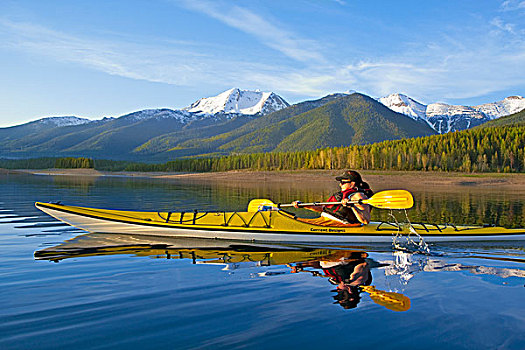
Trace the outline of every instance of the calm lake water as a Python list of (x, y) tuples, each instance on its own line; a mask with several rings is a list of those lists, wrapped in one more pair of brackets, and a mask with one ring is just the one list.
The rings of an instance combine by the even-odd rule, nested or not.
[[(431, 245), (429, 254), (419, 253), (415, 249), (406, 251), (393, 250), (391, 245), (343, 246), (257, 245), (239, 242), (98, 234), (88, 234), (60, 223), (37, 210), (33, 202), (62, 200), (66, 204), (136, 210), (243, 210), (251, 198), (268, 198), (282, 203), (297, 199), (308, 201), (324, 199), (338, 187), (309, 189), (286, 183), (247, 184), (109, 177), (104, 178), (24, 175), (0, 175), (0, 349), (118, 349), (145, 348), (192, 349), (196, 348), (311, 349), (358, 347), (397, 349), (525, 349), (525, 242), (462, 243)], [(525, 226), (525, 193), (513, 191), (481, 191), (473, 186), (444, 192), (430, 189), (413, 191), (417, 207), (407, 212), (412, 222), (490, 223), (512, 227)], [(373, 220), (390, 219), (388, 211), (373, 209)], [(339, 280), (355, 278), (355, 282), (344, 288)], [(389, 188), (388, 184), (371, 184), (377, 190)], [(398, 220), (405, 220), (405, 213), (394, 213)]]

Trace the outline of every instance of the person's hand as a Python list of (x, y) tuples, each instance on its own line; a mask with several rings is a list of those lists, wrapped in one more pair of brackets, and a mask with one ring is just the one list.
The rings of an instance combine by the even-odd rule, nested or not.
[(301, 202), (297, 200), (293, 202), (292, 203), (293, 207), (295, 208), (299, 208), (299, 205)]
[(298, 273), (299, 271), (297, 267), (295, 266), (290, 266), (291, 270), (291, 273)]
[(352, 204), (350, 199), (346, 198), (345, 198), (341, 200), (341, 204), (346, 207), (350, 206), (350, 207), (354, 205)]

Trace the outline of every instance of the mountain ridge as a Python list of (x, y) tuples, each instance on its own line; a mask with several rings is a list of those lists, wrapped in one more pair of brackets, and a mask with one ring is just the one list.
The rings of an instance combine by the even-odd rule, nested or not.
[[(176, 153), (182, 149), (196, 148), (209, 145), (203, 149), (220, 150), (223, 154), (238, 153), (251, 153), (276, 151), (309, 150), (317, 148), (339, 146), (347, 146), (351, 144), (364, 144), (379, 141), (407, 137), (413, 137), (434, 134), (433, 130), (424, 123), (416, 121), (404, 115), (394, 112), (368, 96), (356, 93), (351, 95), (337, 95), (327, 96), (321, 101), (312, 101), (289, 107), (288, 109), (273, 113), (246, 124), (242, 128), (242, 133), (238, 130), (225, 134), (220, 134), (208, 139), (195, 139), (182, 143), (176, 148), (169, 150)], [(294, 107), (295, 112), (288, 111)], [(286, 116), (281, 114), (288, 112)]]
[(525, 99), (521, 96), (510, 96), (500, 101), (473, 106), (455, 105), (451, 105), (443, 103), (433, 103), (425, 105), (406, 95), (398, 93), (394, 93), (378, 99), (382, 104), (395, 111), (409, 116), (415, 119), (420, 119), (424, 120), (435, 130), (439, 133), (445, 133), (467, 129), (501, 117), (515, 113), (525, 109)]
[[(173, 110), (168, 108), (148, 109), (133, 112), (119, 117), (94, 120), (70, 116), (45, 118), (21, 125), (0, 129), (0, 156), (10, 157), (57, 156), (89, 157), (130, 160), (159, 161), (183, 157), (207, 156), (276, 151), (280, 152), (365, 144), (396, 139), (424, 136), (461, 126), (458, 113), (463, 113), (462, 123), (468, 126), (476, 126), (475, 122), (489, 117), (485, 115), (477, 118), (470, 113), (470, 122), (465, 115), (473, 108), (440, 104), (426, 106), (405, 95), (396, 94), (377, 100), (366, 95), (353, 92), (331, 94), (319, 99), (305, 101), (290, 105), (282, 98), (272, 92), (250, 91), (233, 88), (213, 97), (200, 99), (184, 109)], [(488, 104), (480, 105), (485, 113), (505, 113), (513, 108), (519, 108), (523, 97), (513, 96), (496, 105)], [(435, 119), (427, 118), (427, 112), (431, 114)], [(403, 113), (395, 112), (395, 107)]]

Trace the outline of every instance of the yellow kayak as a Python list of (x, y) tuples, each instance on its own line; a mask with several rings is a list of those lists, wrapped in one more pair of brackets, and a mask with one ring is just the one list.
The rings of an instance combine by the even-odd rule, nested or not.
[(327, 243), (392, 242), (392, 235), (400, 234), (417, 236), (415, 232), (428, 242), (447, 241), (525, 240), (525, 229), (509, 229), (491, 226), (458, 226), (450, 224), (401, 224), (386, 222), (372, 222), (368, 225), (354, 224), (345, 224), (322, 217), (311, 219), (300, 218), (280, 209), (268, 210), (257, 210), (242, 212), (145, 212), (102, 209), (36, 202), (37, 208), (63, 222), (86, 231), (94, 233), (134, 234), (160, 236), (205, 238), (268, 242)]

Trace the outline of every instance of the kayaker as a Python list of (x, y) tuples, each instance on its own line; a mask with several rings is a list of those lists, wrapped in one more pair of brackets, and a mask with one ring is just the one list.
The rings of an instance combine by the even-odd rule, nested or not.
[[(323, 213), (322, 215), (334, 220), (349, 224), (354, 223), (361, 223), (367, 225), (370, 221), (370, 206), (366, 204), (350, 203), (360, 199), (368, 199), (373, 193), (368, 184), (362, 180), (361, 176), (358, 172), (351, 170), (345, 170), (341, 175), (336, 177), (336, 180), (339, 181), (340, 190), (332, 195), (327, 202), (341, 202), (341, 205), (315, 206), (302, 206), (301, 208)], [(293, 201), (294, 208), (299, 208), (300, 201)]]

